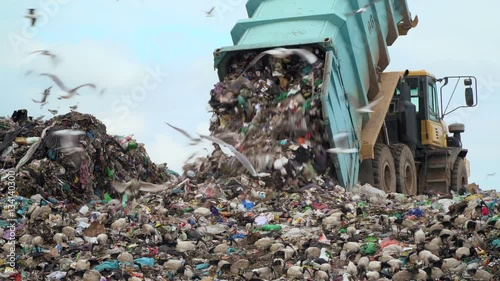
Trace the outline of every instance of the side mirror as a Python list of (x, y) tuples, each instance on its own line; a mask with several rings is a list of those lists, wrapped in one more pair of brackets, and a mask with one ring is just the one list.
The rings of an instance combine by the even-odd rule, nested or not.
[(467, 88), (465, 88), (465, 98), (467, 106), (471, 107), (472, 106), (474, 105), (474, 100), (473, 89), (469, 87)]

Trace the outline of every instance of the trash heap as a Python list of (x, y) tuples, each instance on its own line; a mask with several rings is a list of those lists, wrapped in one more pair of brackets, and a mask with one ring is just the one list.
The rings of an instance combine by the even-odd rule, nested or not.
[[(164, 167), (160, 169), (151, 161), (144, 148), (143, 144), (137, 143), (133, 136), (107, 136), (105, 125), (91, 115), (72, 112), (65, 115), (58, 116), (46, 121), (29, 119), (25, 110), (14, 111), (11, 118), (0, 119), (0, 167), (4, 170), (4, 174), (9, 170), (17, 169), (16, 184), (16, 191), (21, 195), (27, 197), (39, 193), (45, 196), (69, 201), (82, 203), (94, 196), (101, 199), (105, 192), (113, 191), (108, 182), (113, 180), (122, 181), (137, 179), (154, 183), (166, 182), (170, 177)], [(64, 140), (52, 133), (63, 130), (81, 131), (81, 135), (76, 136), (81, 151), (67, 152), (61, 149)], [(3, 187), (7, 188), (5, 184), (6, 179), (2, 176)]]
[[(181, 184), (157, 194), (147, 194), (130, 200), (105, 194), (103, 198), (78, 205), (50, 200), (39, 194), (28, 197), (5, 198), (0, 201), (4, 219), (0, 220), (2, 242), (0, 258), (1, 277), (16, 280), (219, 280), (347, 280), (348, 275), (360, 280), (443, 280), (499, 280), (492, 276), (500, 269), (500, 217), (497, 192), (487, 192), (431, 198), (425, 195), (410, 197), (395, 193), (388, 194), (368, 185), (356, 187), (353, 192), (347, 192), (339, 186), (330, 189), (311, 184), (294, 191), (277, 192), (252, 183), (246, 175), (205, 182), (197, 182), (196, 177), (178, 178)], [(17, 210), (15, 220), (4, 220), (11, 210)], [(16, 242), (13, 248), (12, 236)]]

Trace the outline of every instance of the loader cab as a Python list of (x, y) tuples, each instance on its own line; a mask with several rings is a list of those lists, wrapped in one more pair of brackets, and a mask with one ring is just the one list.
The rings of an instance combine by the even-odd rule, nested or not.
[(425, 71), (410, 71), (406, 77), (400, 81), (396, 89), (386, 121), (388, 125), (389, 140), (391, 143), (398, 142), (403, 142), (410, 146), (411, 150), (418, 155), (417, 148), (427, 147), (434, 148), (441, 148), (446, 147), (447, 132), (445, 125), (440, 117), (439, 94), (436, 84), (436, 78), (431, 74)]
[(417, 110), (418, 132), (419, 138), (421, 145), (433, 148), (443, 148), (447, 146), (447, 133), (446, 126), (440, 116), (441, 116), (439, 101), (440, 95), (436, 83), (436, 78), (431, 74), (425, 71), (410, 71), (408, 75), (405, 79), (410, 89), (411, 103), (415, 105)]

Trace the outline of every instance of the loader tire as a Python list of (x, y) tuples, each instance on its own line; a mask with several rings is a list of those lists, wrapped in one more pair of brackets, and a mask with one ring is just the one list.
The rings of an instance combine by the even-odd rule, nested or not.
[(384, 144), (376, 144), (374, 148), (374, 158), (372, 161), (373, 174), (375, 187), (376, 187), (388, 193), (396, 192), (396, 175), (394, 161), (393, 157), (390, 150), (388, 146)]
[(390, 146), (390, 147), (394, 160), (396, 175), (396, 190), (397, 192), (409, 195), (417, 195), (417, 175), (415, 163), (413, 155), (410, 149), (407, 145), (403, 144), (396, 144)]
[(463, 158), (458, 157), (455, 162), (453, 168), (451, 175), (451, 190), (458, 192), (459, 189), (468, 184), (468, 180), (467, 175), (466, 166), (464, 161)]

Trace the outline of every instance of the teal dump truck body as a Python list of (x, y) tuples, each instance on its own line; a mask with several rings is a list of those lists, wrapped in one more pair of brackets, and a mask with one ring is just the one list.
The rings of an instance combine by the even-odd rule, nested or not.
[[(326, 52), (326, 57), (323, 81), (322, 97), (324, 119), (328, 123), (331, 147), (337, 146), (331, 136), (343, 132), (350, 132), (349, 146), (360, 148), (360, 132), (371, 116), (367, 113), (359, 114), (354, 107), (365, 106), (379, 92), (378, 73), (384, 70), (390, 62), (387, 46), (391, 46), (399, 35), (405, 35), (407, 30), (412, 27), (412, 21), (406, 0), (381, 0), (373, 2), (365, 0), (249, 0), (246, 5), (249, 19), (239, 20), (231, 31), (234, 46), (223, 47), (214, 51), (215, 67), (221, 80), (226, 76), (228, 69), (228, 61), (232, 54), (248, 50), (282, 47), (296, 47), (312, 44)], [(358, 182), (360, 159), (359, 154), (337, 154), (334, 158), (334, 164), (339, 182), (349, 189)], [(359, 13), (352, 12), (366, 6), (366, 11)]]

